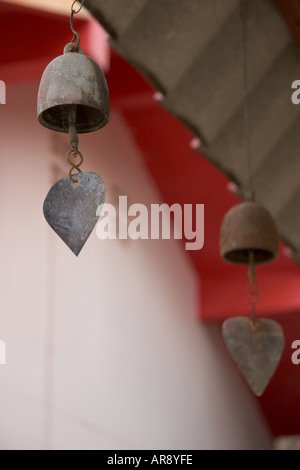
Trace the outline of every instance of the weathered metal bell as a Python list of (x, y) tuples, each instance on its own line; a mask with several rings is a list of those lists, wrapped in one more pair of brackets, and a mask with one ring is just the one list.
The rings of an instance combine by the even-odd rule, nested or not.
[(90, 58), (84, 55), (82, 49), (73, 43), (65, 45), (64, 54), (56, 58), (46, 67), (41, 80), (38, 95), (38, 105), (37, 109), (39, 122), (45, 127), (59, 132), (69, 133), (69, 121), (70, 111), (76, 104), (76, 129), (77, 133), (86, 133), (94, 131), (105, 126), (109, 120), (109, 93), (105, 77), (100, 67)]
[(250, 252), (252, 252), (254, 257), (253, 261), (256, 265), (273, 261), (277, 256), (278, 252), (279, 240), (276, 225), (269, 211), (256, 202), (249, 201), (245, 201), (233, 207), (226, 213), (222, 223), (220, 243), (220, 249), (222, 258), (229, 262), (239, 264), (249, 264), (250, 258)]

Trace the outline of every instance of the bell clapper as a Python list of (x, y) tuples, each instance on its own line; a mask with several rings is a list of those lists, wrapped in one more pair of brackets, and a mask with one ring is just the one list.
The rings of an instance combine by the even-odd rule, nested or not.
[(259, 295), (258, 291), (259, 285), (256, 280), (255, 263), (255, 254), (253, 250), (249, 250), (249, 268), (248, 272), (249, 282), (247, 287), (248, 293), (248, 301), (251, 308), (251, 316), (249, 321), (252, 330), (257, 331), (259, 327), (259, 322), (256, 316), (256, 306), (259, 301)]
[(69, 141), (72, 147), (75, 152), (78, 152), (78, 147), (79, 141), (77, 133), (76, 124), (76, 104), (74, 104), (69, 106)]

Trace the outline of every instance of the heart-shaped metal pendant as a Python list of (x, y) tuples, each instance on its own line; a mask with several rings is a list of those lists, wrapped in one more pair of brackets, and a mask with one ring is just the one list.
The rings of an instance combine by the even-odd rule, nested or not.
[(263, 318), (253, 320), (246, 317), (235, 317), (227, 320), (223, 323), (222, 330), (223, 337), (230, 354), (248, 383), (253, 392), (257, 396), (261, 396), (269, 383), (276, 370), (282, 355), (284, 344), (284, 336), (282, 328), (276, 321)]
[(51, 227), (73, 252), (77, 257), (96, 224), (100, 214), (97, 210), (99, 206), (104, 204), (106, 192), (104, 183), (100, 176), (93, 172), (83, 172), (72, 176), (73, 181), (68, 177), (59, 180), (50, 190), (44, 202), (43, 210), (45, 218)]

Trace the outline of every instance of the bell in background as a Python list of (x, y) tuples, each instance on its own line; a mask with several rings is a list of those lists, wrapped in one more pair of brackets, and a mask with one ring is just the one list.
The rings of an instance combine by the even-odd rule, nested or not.
[(250, 252), (254, 254), (254, 264), (268, 263), (276, 259), (278, 254), (279, 238), (276, 226), (272, 216), (268, 210), (256, 202), (250, 201), (245, 201), (230, 209), (225, 215), (222, 223), (220, 241), (220, 249), (222, 258), (229, 262), (237, 264), (250, 264)]
[(222, 224), (220, 238), (220, 250), (222, 258), (227, 262), (242, 265), (249, 265), (249, 281), (247, 286), (248, 296), (248, 302), (251, 309), (250, 319), (244, 316), (227, 318), (222, 324), (222, 335), (229, 353), (255, 395), (261, 396), (264, 392), (275, 372), (281, 359), (284, 346), (284, 334), (280, 325), (275, 321), (268, 318), (256, 317), (256, 308), (260, 298), (258, 290), (259, 286), (256, 280), (255, 266), (275, 260), (278, 254), (279, 240), (276, 225), (269, 211), (256, 202), (251, 176), (251, 151), (249, 117), (248, 88), (248, 63), (247, 59), (248, 45), (249, 14), (250, 0), (241, 0), (240, 5), (241, 9), (242, 31), (243, 59), (242, 70), (243, 68), (244, 126), (245, 156), (245, 201), (233, 207), (225, 214)]
[(220, 249), (222, 258), (226, 261), (231, 263), (249, 266), (248, 301), (252, 310), (251, 317), (235, 317), (229, 318), (222, 324), (222, 333), (227, 349), (255, 395), (260, 397), (267, 387), (277, 368), (284, 348), (284, 336), (281, 326), (275, 321), (268, 318), (256, 318), (256, 306), (259, 301), (258, 285), (255, 279), (255, 265), (271, 262), (276, 259), (278, 254), (279, 238), (276, 225), (269, 211), (259, 204), (251, 200), (247, 200), (230, 209), (225, 215), (221, 226)]
[[(69, 134), (71, 148), (67, 155), (67, 160), (71, 167), (68, 176), (55, 183), (48, 193), (43, 206), (44, 215), (49, 225), (77, 257), (96, 224), (100, 214), (99, 208), (103, 206), (106, 194), (105, 185), (101, 177), (93, 172), (82, 172), (80, 168), (83, 162), (83, 155), (78, 149), (78, 133), (87, 133), (95, 131), (105, 126), (109, 120), (109, 93), (105, 77), (99, 65), (84, 54), (80, 46), (80, 37), (73, 25), (73, 16), (81, 10), (85, 0), (81, 0), (79, 10), (74, 10), (75, 0), (72, 4), (70, 22), (72, 31), (74, 35), (71, 43), (67, 44), (64, 49), (64, 54), (54, 59), (46, 68), (41, 79), (38, 95), (37, 113), (40, 124), (51, 130)], [(73, 174), (74, 169), (77, 173)]]
[(43, 74), (40, 84), (38, 95), (38, 120), (45, 127), (58, 132), (68, 133), (70, 125), (70, 117), (76, 105), (75, 121), (76, 129), (76, 133), (86, 133), (95, 131), (105, 126), (109, 120), (109, 93), (105, 77), (103, 72), (97, 63), (90, 58), (84, 55), (82, 49), (73, 43), (65, 45), (64, 54), (56, 58), (48, 65)]

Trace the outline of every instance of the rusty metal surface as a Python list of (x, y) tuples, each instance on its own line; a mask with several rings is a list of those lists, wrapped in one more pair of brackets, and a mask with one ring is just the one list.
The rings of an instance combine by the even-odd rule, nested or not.
[(100, 176), (92, 172), (82, 172), (73, 176), (79, 183), (73, 184), (68, 176), (58, 181), (50, 190), (44, 202), (43, 210), (45, 218), (51, 227), (73, 252), (77, 257), (80, 252), (96, 224), (99, 217), (96, 214), (97, 208), (104, 203), (106, 194), (105, 185)]
[(238, 264), (249, 264), (249, 253), (251, 250), (254, 254), (254, 264), (266, 263), (276, 259), (278, 252), (279, 240), (276, 225), (269, 211), (256, 202), (246, 201), (235, 206), (226, 213), (222, 223), (220, 243), (220, 247), (221, 255), (226, 261)]
[(60, 132), (69, 133), (69, 109), (70, 105), (76, 105), (76, 129), (77, 133), (85, 133), (97, 130), (105, 126), (109, 120), (109, 94), (106, 79), (101, 69), (96, 62), (83, 54), (81, 49), (79, 52), (72, 52), (68, 44), (64, 54), (56, 58), (46, 67), (41, 80), (38, 95), (37, 113), (39, 122), (47, 128)]
[(223, 338), (231, 356), (237, 365), (255, 395), (261, 396), (269, 383), (277, 368), (283, 352), (284, 344), (284, 335), (281, 326), (273, 320), (263, 318), (254, 320), (244, 317), (235, 317), (227, 320), (223, 323), (222, 330)]

